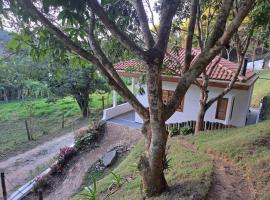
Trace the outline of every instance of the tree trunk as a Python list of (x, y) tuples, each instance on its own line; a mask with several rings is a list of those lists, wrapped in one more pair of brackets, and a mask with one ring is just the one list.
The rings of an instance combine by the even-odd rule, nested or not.
[(80, 93), (76, 95), (75, 94), (75, 98), (80, 108), (81, 114), (83, 118), (87, 118), (89, 114), (89, 97), (88, 92), (87, 92), (83, 94), (81, 93)]
[(205, 113), (205, 109), (203, 105), (201, 105), (201, 107), (197, 117), (196, 125), (195, 130), (195, 134), (197, 134), (201, 131), (204, 131), (204, 121)]
[(161, 73), (161, 67), (156, 65), (148, 65), (149, 69), (147, 76), (147, 83), (148, 97), (150, 116), (149, 121), (145, 120), (144, 127), (142, 131), (145, 137), (145, 154), (141, 158), (138, 165), (139, 170), (142, 177), (142, 187), (143, 195), (147, 197), (157, 196), (166, 190), (168, 186), (164, 174), (164, 163), (166, 146), (168, 135), (166, 129), (163, 111), (162, 92), (162, 85), (160, 73)]
[(145, 153), (140, 159), (138, 166), (140, 173), (142, 177), (142, 186), (143, 196), (149, 197), (156, 196), (160, 194), (165, 191), (168, 187), (165, 177), (164, 173), (164, 169), (165, 153), (168, 134), (165, 128), (165, 122), (161, 123), (152, 123), (152, 128), (148, 125), (144, 124), (144, 127), (142, 131), (145, 137)]

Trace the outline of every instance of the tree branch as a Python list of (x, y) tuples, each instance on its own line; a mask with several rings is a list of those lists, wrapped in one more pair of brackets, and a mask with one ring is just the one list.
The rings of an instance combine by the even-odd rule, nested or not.
[(196, 19), (198, 8), (199, 0), (192, 0), (191, 9), (190, 19), (188, 27), (188, 33), (186, 41), (185, 55), (184, 64), (183, 72), (185, 73), (186, 71), (189, 67), (192, 60), (192, 45), (194, 33), (196, 23)]
[(166, 51), (170, 34), (172, 23), (173, 18), (180, 4), (180, 1), (178, 0), (164, 0), (162, 1), (161, 12), (160, 23), (160, 27), (159, 31), (157, 35), (157, 41), (155, 47), (160, 50), (164, 54)]
[(148, 18), (146, 14), (142, 0), (130, 0), (134, 6), (137, 12), (138, 16), (142, 29), (143, 37), (144, 35), (145, 42), (147, 45), (147, 49), (149, 49), (153, 47), (155, 43), (155, 42), (152, 35), (149, 27)]
[(123, 31), (119, 30), (115, 23), (111, 20), (108, 17), (104, 10), (99, 4), (97, 1), (98, 0), (88, 0), (88, 3), (92, 11), (98, 16), (101, 21), (105, 26), (118, 41), (125, 47), (130, 50), (139, 57), (144, 60), (146, 60), (146, 58), (145, 53), (141, 47), (140, 47), (127, 36)]
[[(256, 1), (257, 0), (246, 0), (240, 8), (238, 13), (221, 37), (216, 37), (220, 35), (221, 28), (215, 28), (210, 41), (207, 45), (207, 49), (206, 47), (197, 58), (188, 71), (180, 78), (173, 96), (165, 108), (167, 112), (166, 113), (165, 119), (168, 119), (175, 111), (180, 104), (186, 92), (190, 86), (194, 81), (202, 72), (216, 55), (220, 52), (223, 47), (228, 43), (232, 36), (239, 27), (244, 19), (246, 17)], [(222, 24), (226, 23), (227, 19), (218, 19), (215, 27), (217, 27), (217, 24), (221, 23), (221, 27), (225, 28)], [(228, 18), (228, 15), (221, 14), (220, 18)], [(226, 3), (225, 7), (228, 7), (228, 2), (224, 2)], [(215, 44), (214, 39), (216, 39)], [(220, 9), (223, 10), (225, 9)]]
[(120, 78), (113, 65), (108, 59), (100, 47), (96, 40), (94, 35), (95, 23), (95, 17), (93, 13), (91, 13), (91, 17), (89, 25), (89, 40), (90, 46), (91, 48), (98, 58), (102, 65), (110, 75), (113, 80), (117, 83), (117, 87), (121, 87), (117, 91), (121, 90), (123, 95), (122, 96), (133, 106), (136, 111), (141, 117), (145, 119), (148, 118), (148, 111), (138, 100), (131, 92), (126, 86), (122, 79)]
[(75, 43), (67, 36), (60, 30), (50, 22), (47, 18), (42, 15), (32, 3), (31, 0), (17, 0), (20, 5), (26, 10), (34, 17), (38, 19), (49, 31), (57, 37), (59, 41), (61, 41), (63, 45), (67, 47), (80, 56), (86, 60), (92, 63), (97, 66), (101, 73), (106, 77), (107, 77), (109, 84), (113, 86), (116, 91), (121, 95), (126, 98), (130, 104), (134, 106), (134, 108), (144, 119), (149, 118), (148, 113), (149, 112), (145, 112), (145, 108), (140, 104), (139, 105), (137, 101), (134, 101), (134, 98), (128, 99), (129, 96), (126, 93), (123, 89), (124, 88), (119, 87), (117, 82), (115, 81), (111, 75), (104, 67), (97, 58), (84, 49), (79, 46)]

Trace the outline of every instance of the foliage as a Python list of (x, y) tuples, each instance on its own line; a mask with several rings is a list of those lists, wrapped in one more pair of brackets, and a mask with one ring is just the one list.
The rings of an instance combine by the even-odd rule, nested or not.
[(84, 192), (79, 195), (86, 197), (87, 200), (96, 200), (97, 198), (97, 185), (95, 177), (91, 178), (93, 179), (93, 184), (92, 186), (88, 186), (84, 188)]
[(70, 156), (73, 156), (76, 152), (77, 151), (76, 148), (72, 147), (62, 147), (64, 148), (60, 148), (58, 158), (59, 160), (63, 160), (64, 161), (70, 158), (72, 157)]
[(172, 166), (171, 164), (172, 160), (171, 158), (168, 158), (169, 146), (167, 146), (167, 147), (164, 158), (163, 163), (163, 167), (164, 171), (168, 171), (171, 170)]
[(186, 139), (193, 143), (198, 147), (199, 151), (204, 151), (214, 153), (216, 156), (223, 157), (235, 163), (243, 171), (245, 175), (252, 183), (257, 183), (253, 185), (257, 196), (256, 199), (269, 199), (270, 181), (269, 177), (270, 177), (269, 163), (270, 161), (270, 145), (269, 120), (253, 125), (250, 125), (242, 128), (238, 128), (222, 130), (212, 131), (206, 134), (202, 134), (196, 137), (192, 136), (188, 136)]
[(112, 175), (112, 179), (113, 183), (114, 183), (118, 186), (116, 187), (121, 187), (121, 182), (123, 179), (120, 174), (116, 174), (116, 173), (112, 171), (111, 173)]
[[(179, 141), (178, 138), (169, 138), (168, 143), (169, 147), (168, 152), (170, 156), (170, 170), (166, 171), (166, 178), (168, 181), (169, 186), (181, 186), (181, 190), (174, 191), (174, 190), (159, 197), (155, 197), (156, 200), (167, 199), (187, 200), (187, 196), (195, 196), (202, 199), (206, 196), (211, 185), (211, 178), (213, 170), (212, 165), (211, 158), (202, 153), (196, 154), (179, 145)], [(137, 167), (137, 163), (144, 150), (144, 143), (142, 139), (132, 150), (128, 156), (118, 165), (114, 172), (122, 177), (130, 177), (131, 180), (122, 185), (121, 188), (108, 197), (113, 200), (123, 199), (136, 200), (141, 198), (141, 194), (140, 190), (141, 180)], [(109, 174), (97, 182), (97, 195), (106, 192), (111, 183), (111, 174)], [(72, 200), (84, 200), (80, 194), (85, 192), (83, 191), (73, 197)]]
[(187, 126), (180, 128), (180, 130), (181, 134), (185, 135), (189, 135), (190, 134), (194, 131), (193, 130), (191, 127)]
[[(266, 80), (269, 79), (270, 79), (270, 71), (268, 70), (265, 70), (258, 72), (259, 78), (256, 82), (254, 86), (252, 100), (251, 105), (255, 107), (258, 107), (262, 98), (265, 96), (270, 96), (270, 88), (269, 86), (270, 80)], [(263, 79), (260, 79), (261, 78)]]
[[(7, 103), (0, 103), (0, 152), (1, 158), (14, 151), (24, 149), (32, 148), (33, 146), (46, 138), (51, 138), (60, 134), (72, 131), (73, 128), (78, 128), (87, 124), (88, 122), (80, 119), (80, 110), (75, 100), (70, 96), (52, 103), (48, 103), (46, 99), (42, 99), (32, 100), (30, 103), (34, 105), (32, 123), (34, 141), (28, 142), (25, 125), (25, 119), (29, 117), (29, 113), (27, 110), (26, 106), (21, 106), (30, 102), (28, 101), (14, 101)], [(101, 95), (96, 93), (92, 95), (90, 104), (93, 109), (95, 109), (89, 120), (94, 120), (95, 121), (100, 119), (101, 115), (100, 109), (102, 108), (101, 100)], [(105, 95), (105, 106), (111, 105), (112, 97), (109, 93)], [(63, 113), (65, 120), (65, 129), (61, 128), (62, 117)], [(44, 138), (44, 130), (47, 135)]]
[(94, 142), (98, 138), (97, 133), (96, 131), (93, 131), (89, 132), (85, 134), (75, 138), (75, 147), (79, 149), (82, 149), (87, 147)]
[(180, 134), (179, 129), (177, 127), (174, 127), (170, 128), (169, 132), (171, 137), (175, 136)]

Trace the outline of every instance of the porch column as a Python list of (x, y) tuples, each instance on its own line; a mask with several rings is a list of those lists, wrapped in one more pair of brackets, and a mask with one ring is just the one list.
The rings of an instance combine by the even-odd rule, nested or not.
[(113, 98), (112, 96), (113, 100), (112, 98), (113, 102), (113, 107), (116, 107), (117, 105), (117, 94), (115, 90), (113, 90)]
[(132, 94), (134, 94), (135, 90), (135, 79), (136, 78), (132, 77)]

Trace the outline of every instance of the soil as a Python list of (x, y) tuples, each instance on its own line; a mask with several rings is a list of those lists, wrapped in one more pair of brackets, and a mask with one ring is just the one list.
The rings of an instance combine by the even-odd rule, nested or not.
[(25, 152), (16, 156), (14, 156), (4, 161), (0, 162), (0, 171), (5, 172), (6, 184), (8, 194), (9, 194), (19, 187), (23, 185), (48, 167), (52, 162), (54, 157), (59, 151), (59, 149), (65, 146), (70, 146), (74, 140), (73, 136), (73, 132), (69, 132), (69, 133), (54, 139)]
[[(92, 165), (96, 163), (106, 152), (116, 146), (120, 145), (129, 146), (133, 146), (142, 136), (139, 129), (134, 129), (117, 125), (111, 123), (107, 123), (107, 128), (101, 141), (96, 144), (96, 147), (91, 150), (86, 151), (82, 152), (70, 161), (62, 173), (55, 176), (52, 179), (49, 183), (49, 187), (48, 185), (43, 192), (44, 199), (49, 200), (66, 200), (68, 199), (81, 190), (84, 185), (87, 176)], [(37, 199), (36, 195), (37, 194), (33, 193), (23, 199), (26, 200), (33, 199)]]
[(207, 200), (253, 200), (252, 193), (250, 189), (249, 184), (245, 179), (243, 175), (239, 169), (238, 169), (231, 163), (219, 158), (215, 158), (213, 159), (214, 169), (212, 187), (209, 192)]
[[(245, 178), (243, 174), (234, 164), (214, 155), (210, 155), (213, 159), (213, 168), (214, 166), (213, 175), (212, 186), (207, 196), (206, 200), (254, 200), (253, 193), (250, 186), (251, 185)], [(191, 144), (187, 140), (181, 139), (179, 144), (193, 152), (196, 152), (196, 148)]]
[[(20, 154), (22, 154), (43, 144), (46, 142), (51, 141), (62, 136), (67, 134), (67, 133), (71, 132), (76, 129), (86, 126), (89, 124), (89, 119), (86, 119), (78, 118), (70, 125), (68, 125), (64, 128), (60, 130), (58, 130), (54, 133), (49, 135), (43, 135), (37, 139), (30, 141), (26, 142), (28, 143), (21, 144), (14, 149), (15, 150), (6, 151), (5, 153), (1, 153), (0, 156), (0, 162), (2, 162), (8, 159), (16, 156)], [(0, 168), (1, 170), (1, 165)]]

